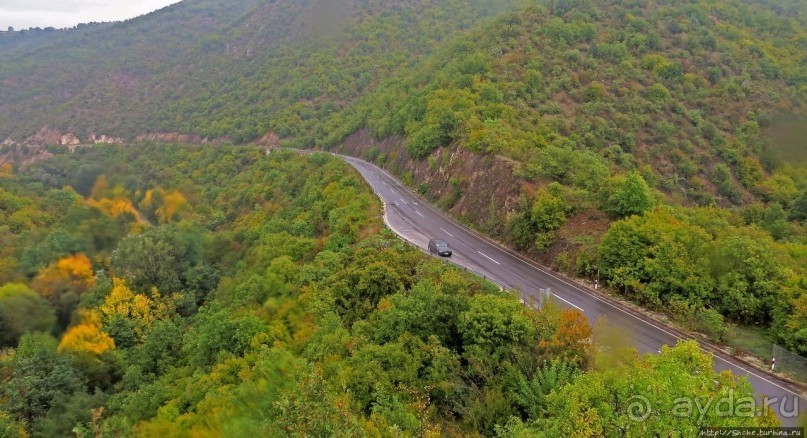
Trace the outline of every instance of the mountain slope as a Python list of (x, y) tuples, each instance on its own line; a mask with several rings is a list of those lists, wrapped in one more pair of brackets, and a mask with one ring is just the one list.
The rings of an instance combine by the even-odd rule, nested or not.
[(302, 133), (313, 129), (312, 117), (322, 118), (335, 111), (386, 76), (432, 50), (432, 46), (458, 29), (470, 26), (480, 18), (508, 9), (514, 2), (493, 0), (426, 2), (367, 0), (273, 2), (258, 0), (221, 1), (189, 0), (152, 14), (79, 37), (69, 37), (48, 47), (30, 52), (12, 53), (9, 62), (0, 67), (0, 137), (22, 140), (46, 125), (62, 130), (72, 130), (82, 138), (94, 132), (132, 138), (144, 132), (180, 132), (213, 138), (227, 135), (237, 141), (252, 140), (272, 129), (284, 136)]
[(775, 152), (787, 151), (786, 144), (771, 141), (770, 131), (804, 121), (807, 98), (807, 30), (804, 15), (779, 16), (757, 5), (752, 7), (733, 2), (687, 2), (667, 7), (664, 2), (555, 2), (549, 8), (535, 7), (505, 16), (444, 48), (413, 71), (404, 72), (371, 96), (357, 112), (365, 114), (363, 121), (377, 137), (404, 136), (409, 154), (422, 159), (438, 148), (457, 142), (479, 153), (508, 155), (518, 161), (521, 175), (528, 179), (545, 178), (591, 190), (610, 171), (639, 171), (678, 200), (710, 205), (714, 200), (738, 203), (751, 200), (747, 190), (783, 201), (770, 187), (759, 187), (767, 173), (781, 167)]

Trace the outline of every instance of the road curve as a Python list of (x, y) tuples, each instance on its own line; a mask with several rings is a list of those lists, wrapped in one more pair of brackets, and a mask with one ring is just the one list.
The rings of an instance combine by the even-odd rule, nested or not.
[[(664, 345), (675, 345), (679, 340), (691, 338), (686, 334), (644, 316), (606, 298), (596, 292), (544, 267), (535, 264), (451, 219), (415, 194), (387, 172), (368, 162), (352, 157), (335, 154), (353, 166), (363, 177), (385, 204), (385, 222), (393, 232), (424, 249), (431, 237), (446, 240), (453, 249), (452, 261), (482, 275), (507, 288), (516, 290), (525, 301), (540, 304), (543, 295), (540, 291), (548, 288), (561, 305), (581, 309), (593, 325), (601, 317), (605, 317), (610, 326), (618, 327), (641, 353), (655, 353)], [(716, 370), (729, 370), (736, 375), (746, 376), (760, 398), (777, 399), (771, 406), (778, 414), (783, 426), (795, 426), (807, 408), (807, 401), (802, 397), (800, 388), (766, 373), (761, 372), (732, 357), (701, 343), (703, 350), (713, 353)]]

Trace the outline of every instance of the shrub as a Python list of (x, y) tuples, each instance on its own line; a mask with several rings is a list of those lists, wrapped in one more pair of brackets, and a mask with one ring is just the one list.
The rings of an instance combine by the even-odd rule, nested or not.
[(716, 311), (711, 309), (702, 309), (696, 314), (698, 327), (705, 334), (713, 341), (718, 342), (722, 341), (727, 329), (724, 323), (724, 319), (722, 315)]
[(669, 91), (664, 85), (659, 83), (655, 83), (654, 85), (650, 87), (649, 93), (649, 97), (655, 102), (660, 103), (664, 102), (669, 96)]

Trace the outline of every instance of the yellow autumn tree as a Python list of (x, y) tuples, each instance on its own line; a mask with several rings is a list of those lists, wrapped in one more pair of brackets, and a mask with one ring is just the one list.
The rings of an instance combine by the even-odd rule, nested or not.
[(91, 262), (87, 256), (83, 254), (76, 254), (60, 259), (56, 264), (57, 269), (67, 275), (72, 279), (78, 282), (82, 282), (90, 288), (94, 283), (94, 275)]
[(116, 318), (121, 318), (136, 322), (135, 330), (138, 335), (142, 334), (142, 330), (158, 319), (168, 318), (170, 313), (169, 306), (160, 296), (156, 289), (152, 291), (153, 298), (132, 292), (123, 280), (115, 278), (113, 282), (113, 289), (98, 309), (102, 321), (107, 322)]
[(167, 223), (173, 219), (176, 214), (183, 211), (189, 207), (189, 203), (185, 197), (181, 192), (176, 190), (165, 193), (163, 197), (163, 203), (162, 207), (158, 208), (155, 212), (161, 223)]
[(0, 164), (0, 177), (9, 177), (13, 176), (13, 167), (12, 163), (2, 163), (4, 164)]
[(144, 197), (138, 206), (145, 212), (151, 215), (160, 223), (167, 223), (173, 220), (176, 215), (190, 209), (190, 205), (183, 193), (178, 190), (168, 191), (158, 187), (158, 188), (147, 190)]
[(95, 281), (92, 263), (86, 255), (82, 254), (76, 254), (62, 258), (52, 265), (42, 269), (30, 286), (44, 297), (53, 300), (57, 300), (60, 296), (69, 291), (80, 294), (95, 285)]
[(115, 198), (103, 198), (99, 200), (88, 200), (87, 204), (95, 207), (102, 211), (106, 214), (113, 217), (117, 217), (125, 213), (130, 213), (137, 218), (138, 213), (130, 200), (124, 197), (117, 197)]
[(125, 213), (131, 213), (133, 216), (138, 217), (138, 212), (133, 205), (131, 200), (127, 197), (125, 189), (120, 185), (110, 188), (106, 176), (100, 175), (96, 181), (92, 189), (89, 199), (86, 200), (86, 204), (97, 208), (112, 217), (117, 217)]
[(96, 356), (100, 356), (104, 353), (115, 349), (115, 344), (113, 339), (101, 330), (99, 316), (94, 312), (84, 312), (82, 315), (82, 322), (70, 328), (63, 336), (58, 346), (58, 352), (88, 353)]

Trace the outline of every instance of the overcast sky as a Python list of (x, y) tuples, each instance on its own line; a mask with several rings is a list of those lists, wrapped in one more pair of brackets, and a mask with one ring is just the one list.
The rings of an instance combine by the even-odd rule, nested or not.
[(10, 25), (17, 30), (34, 27), (54, 27), (59, 28), (72, 27), (81, 23), (111, 21), (119, 21), (133, 18), (178, 2), (180, 0), (0, 0), (0, 30), (6, 30)]

